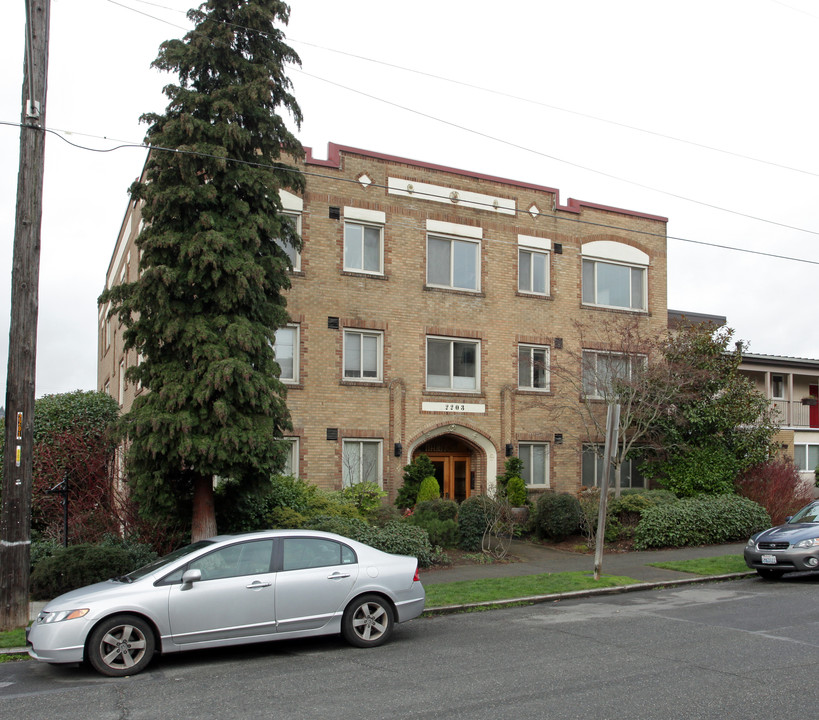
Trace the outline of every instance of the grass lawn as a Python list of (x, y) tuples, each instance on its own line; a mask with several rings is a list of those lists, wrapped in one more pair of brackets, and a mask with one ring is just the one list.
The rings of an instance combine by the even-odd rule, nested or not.
[(426, 587), (426, 606), (431, 607), (486, 602), (597, 588), (604, 588), (638, 583), (639, 581), (628, 577), (603, 575), (599, 581), (595, 581), (592, 573), (582, 572), (567, 572), (565, 573), (549, 573), (525, 576), (485, 579), (435, 584)]
[(678, 561), (651, 563), (652, 566), (661, 568), (707, 576), (727, 574), (750, 571), (741, 555), (726, 555), (715, 557)]
[(19, 628), (10, 631), (0, 632), (0, 648), (25, 647), (25, 628)]

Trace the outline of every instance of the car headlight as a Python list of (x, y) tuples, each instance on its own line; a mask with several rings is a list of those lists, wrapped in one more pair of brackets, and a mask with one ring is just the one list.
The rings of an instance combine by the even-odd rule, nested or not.
[(746, 545), (746, 546), (750, 548), (754, 548), (756, 546), (756, 542), (755, 537), (751, 537), (748, 541)]
[(819, 538), (811, 538), (809, 539), (802, 540), (794, 544), (793, 548), (809, 548), (819, 546)]
[(45, 613), (41, 613), (38, 619), (38, 622), (43, 623), (51, 623), (80, 618), (86, 615), (91, 610), (88, 608), (82, 608)]

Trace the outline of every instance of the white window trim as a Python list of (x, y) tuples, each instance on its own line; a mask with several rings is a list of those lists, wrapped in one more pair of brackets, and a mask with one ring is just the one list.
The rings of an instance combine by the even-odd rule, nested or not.
[[(471, 394), (480, 394), (481, 390), (481, 341), (470, 338), (430, 335), (426, 335), (425, 360), (425, 377), (426, 389), (433, 392), (441, 392)], [(449, 364), (449, 369), (450, 387), (429, 387), (429, 340), (443, 340), (452, 343), (470, 343), (476, 345), (475, 360), (475, 389), (459, 388), (452, 387), (454, 375), (453, 372), (453, 352), (452, 345), (450, 345)]]
[[(283, 327), (295, 329), (294, 338), (293, 363), (293, 378), (286, 378), (279, 375), (279, 379), (283, 384), (294, 385), (299, 384), (300, 372), (300, 325), (297, 323), (289, 323)], [(275, 335), (273, 346), (275, 351)]]
[[(545, 447), (544, 468), (544, 482), (540, 483), (530, 482), (526, 483), (526, 487), (531, 488), (538, 488), (547, 489), (551, 487), (550, 482), (550, 451), (551, 453), (550, 443), (546, 442), (518, 442), (518, 457), (522, 455), (521, 449), (526, 447), (539, 446)], [(531, 449), (529, 453), (531, 459)]]
[(628, 364), (628, 377), (631, 378), (633, 365), (634, 362), (641, 358), (645, 364), (646, 358), (642, 355), (631, 355), (622, 352), (601, 350), (591, 350), (583, 349), (581, 355), (581, 387), (586, 398), (597, 399), (603, 399), (605, 395), (585, 393), (586, 383), (585, 373), (586, 369), (586, 355), (595, 355), (595, 364), (593, 381), (595, 386), (595, 393), (597, 392), (600, 375), (597, 365), (599, 356), (614, 357), (622, 357), (626, 359)]
[[(642, 313), (646, 312), (648, 307), (647, 266), (613, 261), (605, 259), (584, 256), (581, 262), (592, 262), (594, 274), (593, 283), (593, 301), (583, 299), (582, 302), (584, 306), (619, 310), (629, 312)], [(598, 282), (597, 278), (598, 268), (602, 264), (624, 267), (630, 270), (641, 270), (641, 286), (642, 307), (604, 304), (598, 301)], [(630, 302), (633, 295), (633, 288), (631, 284), (631, 275), (629, 275), (629, 288)], [(581, 288), (581, 299), (585, 294), (585, 288)], [(581, 280), (585, 273), (581, 267)]]
[[(427, 287), (446, 289), (459, 292), (472, 293), (481, 292), (481, 280), (482, 244), (481, 240), (469, 236), (446, 234), (439, 232), (427, 232), (426, 249), (427, 256), (426, 267), (426, 283)], [(457, 242), (468, 243), (474, 245), (476, 250), (476, 287), (471, 288), (456, 286), (453, 283), (454, 264), (452, 256), (454, 247), (453, 242)], [(450, 242), (450, 251), (449, 284), (438, 284), (430, 282), (429, 277), (429, 242), (432, 238)]]
[[(289, 463), (292, 467), (292, 471), (290, 475), (297, 478), (299, 477), (299, 436), (288, 436), (281, 439), (286, 441), (290, 447), (289, 448), (289, 454), (290, 458)], [(287, 474), (287, 466), (284, 469), (285, 474)]]
[[(370, 444), (377, 446), (377, 466), (376, 473), (378, 486), (383, 488), (383, 440), (379, 438), (347, 438), (342, 440), (342, 487), (351, 487), (346, 478), (347, 470), (345, 466), (346, 460), (345, 450), (348, 445), (357, 444), (359, 445)], [(361, 472), (362, 468), (359, 466), (358, 471), (359, 483), (362, 477)], [(359, 451), (359, 459), (363, 459), (363, 453)]]
[[(342, 378), (344, 382), (367, 383), (379, 383), (383, 381), (383, 331), (348, 327), (343, 328), (342, 345)], [(373, 336), (377, 338), (377, 376), (374, 378), (362, 377), (346, 377), (347, 359), (347, 335), (357, 335), (359, 338), (363, 336)]]
[[(600, 465), (603, 462), (602, 453), (597, 450), (602, 450), (603, 446), (601, 443), (583, 443), (581, 449), (581, 483), (582, 487), (599, 487), (601, 478)], [(632, 474), (637, 469), (634, 465), (634, 460), (628, 459), (621, 462), (621, 489), (639, 488), (642, 489), (647, 487), (647, 480), (643, 477), (643, 485), (634, 485)], [(583, 480), (582, 463), (586, 456), (588, 451), (594, 458), (594, 486), (583, 485)], [(614, 481), (614, 470), (610, 467), (610, 483), (613, 488)]]
[[(345, 208), (344, 224), (343, 225), (343, 271), (376, 276), (384, 276), (384, 222), (378, 222), (366, 221), (357, 217), (360, 213), (354, 213), (354, 217), (350, 217), (345, 213), (349, 210), (356, 210), (353, 208)], [(363, 258), (363, 239), (364, 233), (363, 229), (368, 227), (377, 229), (379, 232), (379, 266), (378, 270), (370, 270), (358, 267), (351, 267), (347, 265), (347, 226), (357, 226), (362, 228), (362, 260)], [(384, 212), (379, 214), (383, 216)], [(376, 211), (368, 211), (374, 213)]]
[[(301, 237), (302, 214), (287, 210), (281, 213), (282, 215), (288, 217), (294, 221), (296, 233)], [(297, 250), (295, 253), (295, 259), (291, 268), (292, 272), (301, 272), (301, 251)], [(274, 241), (286, 252), (294, 248), (289, 248), (278, 238)]]
[(125, 372), (127, 368), (126, 358), (124, 356), (119, 363), (118, 388), (118, 402), (121, 408), (123, 407), (125, 398), (126, 384)]
[[(546, 297), (550, 297), (551, 279), (550, 275), (551, 249), (551, 241), (538, 238), (534, 238), (518, 235), (518, 292), (525, 294)], [(521, 289), (520, 284), (520, 255), (521, 251), (527, 252), (533, 255), (545, 256), (545, 291), (542, 292), (530, 289)], [(534, 244), (533, 241), (542, 240), (548, 247)], [(529, 285), (532, 286), (531, 270), (530, 272)]]
[[(532, 374), (530, 371), (530, 385), (519, 385), (520, 378), (518, 369), (518, 389), (535, 392), (550, 392), (550, 363), (551, 359), (549, 346), (530, 343), (518, 343), (518, 365), (520, 361), (520, 350), (524, 348), (530, 350), (544, 350), (546, 357), (546, 364), (545, 368), (546, 380), (546, 385), (542, 388), (534, 386)], [(530, 354), (530, 362), (531, 360), (531, 351)]]

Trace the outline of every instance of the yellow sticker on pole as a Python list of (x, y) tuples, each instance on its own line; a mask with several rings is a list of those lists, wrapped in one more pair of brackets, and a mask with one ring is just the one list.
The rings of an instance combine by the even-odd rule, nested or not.
[(16, 435), (16, 439), (21, 441), (22, 437), (23, 417), (23, 412), (17, 412)]

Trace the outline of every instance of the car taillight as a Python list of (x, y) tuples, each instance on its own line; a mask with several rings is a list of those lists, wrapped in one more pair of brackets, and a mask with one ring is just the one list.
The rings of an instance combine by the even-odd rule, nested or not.
[(418, 569), (418, 567), (416, 564), (415, 574), (414, 572), (413, 582), (419, 582), (420, 580)]

